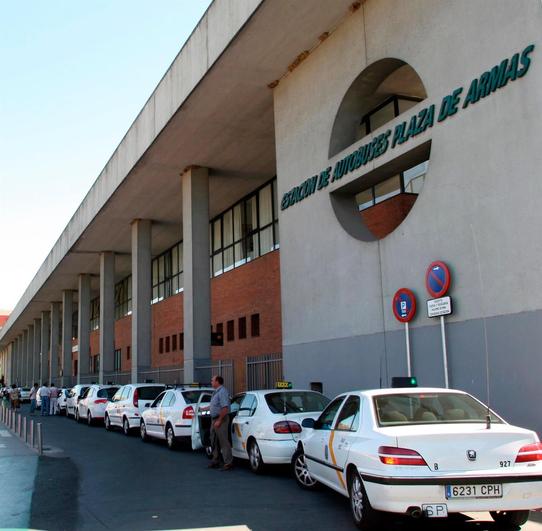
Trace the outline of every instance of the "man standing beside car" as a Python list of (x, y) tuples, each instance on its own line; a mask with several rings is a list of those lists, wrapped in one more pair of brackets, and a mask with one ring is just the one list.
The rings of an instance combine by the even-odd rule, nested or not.
[(222, 470), (226, 471), (231, 469), (233, 461), (231, 444), (229, 440), (229, 414), (230, 404), (229, 393), (223, 385), (224, 381), (221, 376), (217, 375), (212, 378), (211, 383), (214, 390), (209, 407), (211, 418), (211, 438), (213, 449), (213, 457), (209, 467), (218, 469), (221, 456), (224, 463)]
[(40, 387), (39, 392), (41, 400), (41, 416), (48, 416), (49, 414), (49, 396), (50, 392), (47, 383), (43, 383), (42, 387)]
[(38, 383), (34, 383), (29, 395), (30, 403), (30, 415), (34, 416), (35, 412), (37, 403), (37, 399)]
[(49, 391), (49, 399), (50, 403), (49, 414), (52, 415), (56, 415), (56, 414), (58, 395), (59, 392), (58, 389), (52, 381), (51, 384)]

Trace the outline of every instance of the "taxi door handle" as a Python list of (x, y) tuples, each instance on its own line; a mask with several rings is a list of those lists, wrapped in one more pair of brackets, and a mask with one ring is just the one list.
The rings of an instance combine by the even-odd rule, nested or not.
[(250, 421), (245, 421), (244, 424), (246, 425), (250, 424)]

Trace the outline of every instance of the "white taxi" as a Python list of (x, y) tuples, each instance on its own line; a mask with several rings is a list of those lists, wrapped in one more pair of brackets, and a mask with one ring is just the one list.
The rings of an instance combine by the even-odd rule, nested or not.
[(343, 394), (334, 399), (316, 420), (306, 420), (301, 424), (313, 432), (300, 442), (291, 462), (297, 483), (304, 488), (313, 488), (319, 482), (350, 498), (354, 521), (360, 529), (372, 529), (378, 526), (379, 511), (408, 514), (413, 517), (445, 517), (450, 513), (488, 511), (497, 523), (518, 527), (527, 521), (530, 509), (542, 507), (542, 445), (534, 432), (510, 425), (474, 397), (461, 391), (435, 388), (405, 388), (352, 392)]
[(90, 426), (97, 421), (103, 422), (106, 408), (107, 405), (118, 390), (120, 386), (91, 384), (75, 407), (75, 419), (78, 423), (84, 421)]
[(147, 441), (151, 438), (165, 439), (169, 448), (174, 449), (181, 443), (190, 444), (192, 435), (192, 425), (195, 413), (195, 405), (199, 403), (207, 405), (209, 402), (199, 402), (202, 395), (209, 396), (214, 392), (212, 388), (198, 388), (187, 386), (163, 391), (141, 415), (140, 432), (142, 441)]
[(301, 425), (303, 419), (319, 414), (329, 402), (328, 398), (316, 391), (288, 389), (265, 390), (250, 391), (236, 395), (232, 398), (230, 410), (232, 452), (234, 457), (248, 459), (251, 469), (257, 473), (261, 473), (266, 464), (289, 464), (299, 441), (304, 435)]

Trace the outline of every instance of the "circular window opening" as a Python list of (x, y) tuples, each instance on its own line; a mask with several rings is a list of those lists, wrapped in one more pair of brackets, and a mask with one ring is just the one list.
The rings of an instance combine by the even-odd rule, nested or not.
[[(353, 181), (332, 193), (332, 202), (339, 221), (348, 232), (359, 239), (369, 241), (383, 238), (394, 230), (407, 216), (422, 189), (428, 168), (430, 141)], [(413, 67), (398, 59), (388, 58), (376, 62), (365, 69), (350, 86), (339, 107), (332, 130), (329, 149), (330, 158), (362, 139), (409, 110), (427, 97), (423, 83)]]

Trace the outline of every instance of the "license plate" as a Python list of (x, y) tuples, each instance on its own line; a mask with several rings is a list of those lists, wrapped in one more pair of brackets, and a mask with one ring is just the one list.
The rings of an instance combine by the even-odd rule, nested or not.
[(447, 485), (445, 489), (446, 497), (448, 499), (460, 498), (464, 499), (467, 498), (501, 498), (503, 495), (502, 484), (481, 484), (479, 485)]
[(448, 516), (447, 504), (422, 504), (422, 510), (424, 514), (427, 518), (444, 518)]

